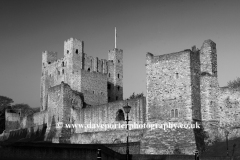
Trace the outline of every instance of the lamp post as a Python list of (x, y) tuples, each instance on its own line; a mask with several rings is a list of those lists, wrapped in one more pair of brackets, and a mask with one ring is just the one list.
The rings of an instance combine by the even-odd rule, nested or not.
[(126, 159), (129, 160), (129, 142), (128, 141), (129, 137), (128, 133), (129, 129), (128, 123), (130, 120), (128, 118), (128, 113), (130, 112), (131, 108), (132, 107), (128, 106), (128, 102), (127, 101), (127, 105), (123, 107), (124, 110), (127, 115), (127, 120), (126, 118), (127, 126), (127, 142), (126, 155)]
[(226, 139), (227, 151), (227, 156), (229, 156), (228, 149), (228, 137), (229, 133), (226, 129), (225, 132)]

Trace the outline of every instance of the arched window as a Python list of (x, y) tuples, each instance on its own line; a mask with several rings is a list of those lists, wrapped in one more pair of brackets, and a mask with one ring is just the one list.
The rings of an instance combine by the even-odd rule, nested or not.
[(171, 118), (174, 118), (174, 110), (172, 108), (171, 113)]
[(124, 115), (124, 113), (122, 109), (119, 109), (116, 114), (116, 121), (124, 121), (125, 120)]
[(175, 118), (177, 118), (179, 116), (178, 109), (175, 109)]

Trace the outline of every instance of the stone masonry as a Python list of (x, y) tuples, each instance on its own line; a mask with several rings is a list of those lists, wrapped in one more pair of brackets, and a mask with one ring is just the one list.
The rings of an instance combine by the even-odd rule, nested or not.
[[(42, 55), (41, 98), (42, 107), (40, 112), (24, 117), (14, 113), (6, 113), (6, 131), (23, 128), (27, 128), (44, 124), (48, 124), (45, 136), (45, 141), (49, 141), (55, 143), (94, 144), (98, 143), (107, 144), (125, 143), (128, 133), (130, 142), (138, 142), (141, 154), (173, 154), (177, 152), (183, 154), (192, 154), (197, 149), (202, 152), (217, 139), (225, 140), (226, 129), (229, 133), (229, 138), (234, 139), (240, 137), (240, 90), (227, 87), (219, 87), (217, 69), (217, 54), (216, 45), (213, 41), (209, 40), (204, 41), (201, 49), (197, 49), (196, 46), (182, 51), (168, 54), (159, 55), (155, 55), (151, 53), (146, 53), (146, 79), (147, 93), (145, 97), (128, 100), (123, 100), (123, 50), (116, 48), (108, 52), (108, 60), (100, 59), (89, 56), (84, 52), (84, 42), (73, 38), (64, 42), (64, 57), (61, 59), (57, 59), (57, 53), (45, 51)], [(197, 123), (201, 124), (201, 128), (197, 129), (187, 129), (181, 128), (169, 129), (165, 129), (160, 128), (154, 129), (143, 127), (130, 128), (129, 132), (126, 131), (126, 126), (121, 128), (106, 128), (102, 127), (94, 128), (90, 126), (92, 124), (100, 126), (107, 125), (117, 126), (126, 124), (126, 114), (123, 108), (127, 104), (132, 107), (129, 115), (130, 125), (139, 124), (151, 125), (156, 124), (172, 123), (193, 124)], [(58, 123), (66, 124), (88, 126), (88, 128), (84, 127), (69, 127), (55, 128)]]

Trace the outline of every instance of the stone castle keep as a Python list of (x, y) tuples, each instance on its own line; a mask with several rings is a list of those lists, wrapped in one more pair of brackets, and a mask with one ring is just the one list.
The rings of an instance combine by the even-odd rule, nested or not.
[(6, 112), (6, 132), (10, 132), (14, 130), (34, 127), (36, 128), (44, 124), (47, 125), (44, 141), (50, 141), (54, 143), (101, 144), (117, 144), (125, 143), (127, 133), (125, 128), (110, 129), (98, 128), (56, 128), (56, 123), (61, 122), (65, 124), (125, 124), (126, 116), (122, 107), (128, 104), (132, 108), (129, 114), (130, 124), (160, 124), (168, 122), (193, 123), (197, 122), (201, 124), (201, 129), (186, 129), (182, 128), (162, 130), (164, 129), (135, 128), (129, 131), (129, 142), (138, 142), (140, 154), (174, 154), (175, 150), (180, 151), (185, 154), (192, 154), (197, 149), (202, 151), (217, 138), (222, 140), (226, 139), (224, 133), (226, 129), (229, 131), (229, 139), (240, 137), (240, 91), (232, 88), (224, 87), (219, 87), (218, 83), (217, 64), (217, 54), (216, 45), (213, 41), (209, 40), (204, 41), (200, 50), (195, 47), (182, 51), (174, 53), (159, 55), (157, 56), (151, 53), (147, 53), (146, 58), (146, 83), (147, 88), (146, 97), (139, 98), (128, 100), (123, 100), (123, 50), (116, 48), (108, 52), (108, 60), (102, 60), (87, 55), (84, 51), (84, 42), (72, 38), (64, 42), (64, 57), (61, 59), (57, 59), (57, 53), (44, 51), (42, 57), (41, 96), (41, 111), (26, 117), (22, 117), (15, 113), (10, 113)]

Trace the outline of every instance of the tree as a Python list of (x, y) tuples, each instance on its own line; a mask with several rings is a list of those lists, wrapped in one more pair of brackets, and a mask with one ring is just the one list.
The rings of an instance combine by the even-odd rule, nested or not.
[(0, 96), (0, 111), (1, 111), (7, 107), (12, 105), (10, 104), (14, 102), (11, 98), (9, 98), (4, 96)]
[(128, 98), (131, 99), (144, 97), (144, 94), (142, 93), (136, 94), (136, 96), (134, 91), (133, 94)]
[(34, 109), (32, 109), (28, 104), (20, 103), (22, 104), (18, 104), (12, 105), (12, 109), (17, 111), (18, 109), (20, 112), (22, 117), (26, 116), (30, 114), (33, 114), (34, 113)]
[(5, 129), (5, 110), (7, 109), (11, 109), (11, 103), (15, 102), (10, 98), (4, 96), (0, 96), (0, 135)]
[(228, 87), (232, 88), (236, 88), (240, 89), (240, 78), (239, 77), (235, 79), (236, 80), (230, 81), (228, 83)]

